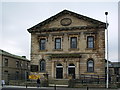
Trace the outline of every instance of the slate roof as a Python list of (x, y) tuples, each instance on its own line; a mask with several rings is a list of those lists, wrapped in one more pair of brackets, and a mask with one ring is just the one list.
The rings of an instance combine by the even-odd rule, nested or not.
[[(40, 28), (46, 24), (47, 24), (56, 19), (60, 16), (65, 15), (63, 14), (67, 14), (77, 17), (79, 19), (86, 20), (84, 21), (92, 22), (94, 24), (99, 25), (97, 26), (105, 28), (106, 24), (103, 22), (90, 18), (86, 16), (81, 15), (71, 11), (67, 10), (64, 10), (55, 15), (47, 19), (42, 22), (41, 22), (38, 24), (26, 30), (29, 30), (27, 31), (31, 33), (33, 31), (39, 28)], [(81, 29), (81, 27), (78, 28)], [(64, 27), (63, 29), (65, 29)], [(82, 28), (83, 28), (83, 27), (82, 26)], [(84, 28), (85, 28), (85, 27), (84, 26)], [(44, 31), (44, 30), (43, 29), (43, 31)]]
[(5, 51), (0, 49), (0, 55), (2, 55), (12, 57), (18, 59), (25, 60), (29, 61), (29, 60), (21, 56), (15, 55)]

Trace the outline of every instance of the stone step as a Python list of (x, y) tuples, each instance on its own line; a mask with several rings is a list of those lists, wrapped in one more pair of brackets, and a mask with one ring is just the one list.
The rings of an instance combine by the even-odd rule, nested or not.
[(53, 84), (49, 84), (49, 86), (54, 87), (54, 86), (59, 87), (68, 87), (68, 85), (59, 85)]

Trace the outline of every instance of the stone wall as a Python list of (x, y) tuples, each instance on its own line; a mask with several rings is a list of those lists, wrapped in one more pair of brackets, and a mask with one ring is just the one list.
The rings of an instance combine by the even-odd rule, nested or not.
[[(46, 69), (48, 69), (48, 71), (50, 74), (49, 70), (50, 72), (52, 68), (51, 63), (51, 61), (47, 60), (47, 54), (51, 54), (55, 53), (53, 54), (66, 53), (81, 53), (82, 57), (81, 59), (80, 57), (79, 67), (80, 65), (80, 71), (78, 71), (82, 74), (87, 72), (87, 71), (86, 67), (87, 68), (86, 64), (88, 59), (91, 58), (95, 59), (94, 60), (95, 66), (95, 73), (93, 74), (97, 74), (104, 75), (104, 68), (105, 70), (104, 65), (105, 53), (104, 34), (100, 34), (105, 32), (101, 31), (103, 30), (99, 31), (97, 35), (92, 35), (96, 37), (95, 44), (95, 48), (93, 49), (87, 49), (86, 46), (86, 36), (83, 31), (82, 33), (81, 31), (80, 35), (67, 35), (67, 33), (62, 36), (52, 35), (52, 32), (47, 38), (48, 38), (48, 42), (46, 44), (47, 49), (44, 51), (39, 50), (39, 38), (40, 38), (39, 36), (34, 34), (33, 36), (32, 34), (32, 49), (31, 60), (31, 64), (39, 65), (40, 60), (43, 58), (47, 61), (47, 64), (45, 65), (48, 65)], [(54, 47), (54, 43), (55, 37), (61, 37), (63, 39), (62, 44), (62, 49), (60, 50), (55, 50)], [(71, 38), (69, 37), (76, 36), (78, 39), (78, 44), (77, 42), (78, 48), (76, 49), (70, 49), (70, 40), (67, 40)], [(45, 38), (47, 37), (43, 37)]]
[[(49, 73), (50, 78), (55, 78), (56, 72), (55, 70), (56, 66), (56, 62), (58, 62), (62, 63), (63, 67), (68, 67), (68, 64), (66, 66), (64, 61), (68, 62), (66, 63), (74, 63), (75, 67), (75, 73), (76, 75), (83, 74), (90, 74), (105, 75), (105, 30), (102, 28), (94, 28), (90, 29), (84, 29), (78, 30), (80, 29), (72, 30), (60, 30), (44, 32), (31, 33), (31, 64), (34, 65), (38, 65), (40, 69), (40, 60), (42, 59), (46, 60), (46, 72), (43, 73)], [(40, 28), (39, 27), (39, 31), (40, 29), (65, 28), (63, 27), (68, 28), (79, 26), (94, 26), (96, 25), (92, 23), (75, 17), (67, 14), (64, 15), (59, 17), (47, 24), (46, 24)], [(81, 58), (50, 58), (48, 57), (52, 54), (74, 54), (79, 53), (80, 56), (81, 54)], [(91, 57), (94, 61), (94, 72), (90, 73), (87, 72), (87, 60), (90, 59)], [(87, 48), (87, 36), (93, 36), (95, 40), (94, 41), (95, 45), (93, 49), (91, 49)], [(66, 18), (71, 18), (72, 22), (72, 24), (68, 26), (62, 26), (60, 23), (61, 19)], [(70, 46), (70, 38), (73, 37), (77, 37), (77, 48), (75, 49), (71, 49)], [(46, 40), (46, 49), (44, 50), (40, 50), (39, 47), (39, 42), (41, 38), (45, 38)], [(59, 50), (55, 50), (55, 38), (61, 38), (61, 49)], [(63, 72), (64, 76), (63, 78), (65, 78), (66, 70), (68, 68), (64, 68)], [(40, 71), (39, 69), (38, 73)]]
[[(30, 71), (30, 60), (29, 62), (26, 58), (26, 60), (14, 57), (14, 54), (13, 57), (11, 53), (11, 56), (2, 54), (2, 56), (0, 60), (1, 62), (3, 59), (3, 62), (0, 63), (2, 65), (2, 69), (0, 71), (1, 73), (0, 74), (2, 74), (1, 80), (2, 79), (3, 81), (4, 79), (7, 85), (9, 81), (12, 80), (25, 80), (25, 76), (28, 77), (26, 75), (28, 74), (24, 74), (28, 72), (29, 75)], [(8, 60), (8, 66), (5, 66), (4, 61), (6, 59)], [(16, 67), (16, 61), (19, 61), (19, 67)], [(16, 79), (16, 71), (20, 72), (18, 74), (18, 79)], [(27, 68), (27, 64), (28, 62), (28, 66)]]

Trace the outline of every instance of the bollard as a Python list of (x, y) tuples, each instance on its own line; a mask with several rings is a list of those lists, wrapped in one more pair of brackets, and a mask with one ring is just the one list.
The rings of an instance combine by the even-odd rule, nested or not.
[(56, 83), (54, 86), (54, 90), (56, 90)]
[(26, 87), (27, 89), (27, 84)]
[(88, 90), (88, 86), (87, 89)]

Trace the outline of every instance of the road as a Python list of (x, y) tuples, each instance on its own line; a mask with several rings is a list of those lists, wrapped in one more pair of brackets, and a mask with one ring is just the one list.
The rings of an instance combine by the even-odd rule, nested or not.
[[(3, 88), (0, 90), (54, 90), (56, 89), (52, 87), (48, 87), (44, 88), (46, 87), (38, 88), (18, 88), (6, 87), (8, 88)], [(57, 87), (56, 90), (87, 90), (87, 88), (61, 88)], [(120, 90), (120, 89), (108, 89), (98, 88), (100, 89), (94, 88), (88, 88), (88, 90)]]
[(0, 90), (52, 90), (54, 89), (50, 89), (40, 88), (3, 88)]

